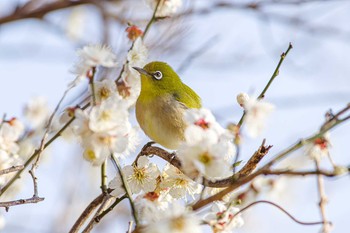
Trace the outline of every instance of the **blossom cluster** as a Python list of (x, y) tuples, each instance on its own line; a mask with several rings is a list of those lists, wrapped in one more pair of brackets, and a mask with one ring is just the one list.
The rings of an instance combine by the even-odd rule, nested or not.
[(227, 130), (223, 128), (216, 122), (215, 118), (208, 109), (188, 109), (185, 113), (184, 117), (188, 125), (184, 133), (185, 141), (180, 147), (177, 152), (178, 156), (182, 163), (185, 171), (187, 175), (194, 178), (197, 177), (203, 177), (209, 179), (215, 179), (227, 177), (232, 175), (232, 165), (235, 154), (235, 148), (233, 142), (233, 135)]

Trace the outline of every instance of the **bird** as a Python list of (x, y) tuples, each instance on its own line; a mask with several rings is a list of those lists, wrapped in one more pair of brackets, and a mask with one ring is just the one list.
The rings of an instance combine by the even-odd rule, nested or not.
[(184, 116), (185, 109), (198, 109), (202, 107), (201, 99), (197, 93), (188, 86), (184, 84), (177, 73), (173, 69), (171, 66), (164, 62), (154, 61), (147, 64), (142, 68), (138, 67), (132, 67), (140, 73), (141, 81), (141, 90), (135, 106), (136, 112), (136, 118), (141, 128), (149, 138), (162, 146), (169, 149), (176, 150), (184, 140), (184, 132), (187, 126)]

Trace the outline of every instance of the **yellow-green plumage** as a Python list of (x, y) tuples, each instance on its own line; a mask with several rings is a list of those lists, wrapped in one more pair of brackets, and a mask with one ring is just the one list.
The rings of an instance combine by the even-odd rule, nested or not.
[[(141, 74), (141, 92), (136, 104), (136, 116), (141, 128), (142, 128), (146, 135), (159, 144), (170, 149), (177, 149), (180, 144), (184, 139), (184, 131), (186, 127), (186, 124), (183, 117), (184, 110), (188, 108), (201, 108), (201, 102), (200, 98), (191, 88), (184, 84), (174, 70), (167, 64), (163, 62), (151, 62), (142, 69), (136, 68)], [(158, 70), (163, 75), (159, 80), (154, 76)]]

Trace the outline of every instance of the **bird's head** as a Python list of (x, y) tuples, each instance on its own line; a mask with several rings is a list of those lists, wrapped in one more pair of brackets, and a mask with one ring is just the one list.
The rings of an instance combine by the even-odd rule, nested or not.
[(164, 62), (155, 61), (150, 63), (149, 63), (142, 68), (136, 67), (132, 67), (136, 70), (141, 74), (141, 91), (150, 92), (156, 92), (160, 93), (167, 92), (181, 88), (182, 82), (177, 74), (168, 64)]

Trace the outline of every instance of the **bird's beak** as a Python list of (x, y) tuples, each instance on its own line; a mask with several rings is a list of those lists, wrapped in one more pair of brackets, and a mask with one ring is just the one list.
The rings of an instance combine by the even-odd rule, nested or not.
[(140, 73), (141, 74), (148, 76), (152, 76), (152, 75), (148, 73), (148, 72), (141, 68), (137, 67), (131, 67)]

